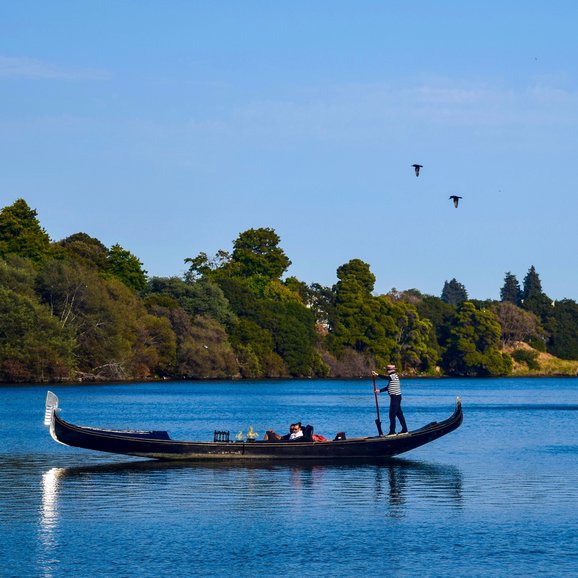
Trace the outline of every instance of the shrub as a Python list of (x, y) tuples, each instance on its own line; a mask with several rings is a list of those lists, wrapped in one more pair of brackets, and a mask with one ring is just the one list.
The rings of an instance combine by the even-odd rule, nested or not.
[(521, 363), (526, 363), (529, 369), (534, 370), (539, 370), (540, 366), (537, 360), (538, 354), (536, 351), (527, 349), (518, 349), (513, 351), (511, 355), (516, 362)]

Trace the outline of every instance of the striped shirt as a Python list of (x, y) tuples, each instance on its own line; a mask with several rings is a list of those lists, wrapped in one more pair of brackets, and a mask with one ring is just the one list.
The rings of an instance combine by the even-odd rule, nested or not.
[(382, 389), (381, 391), (387, 390), (390, 396), (393, 395), (401, 395), (400, 379), (396, 371), (386, 376), (379, 376), (390, 381), (387, 387)]

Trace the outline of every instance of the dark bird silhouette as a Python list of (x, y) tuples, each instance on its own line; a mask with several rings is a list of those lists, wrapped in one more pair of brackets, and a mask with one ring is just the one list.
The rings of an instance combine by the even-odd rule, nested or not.
[(415, 174), (417, 178), (419, 175), (420, 169), (423, 168), (423, 165), (418, 164), (414, 164), (412, 165), (415, 170)]
[(458, 208), (459, 200), (463, 198), (461, 196), (453, 195), (448, 198), (452, 200), (453, 200), (454, 206), (456, 208)]

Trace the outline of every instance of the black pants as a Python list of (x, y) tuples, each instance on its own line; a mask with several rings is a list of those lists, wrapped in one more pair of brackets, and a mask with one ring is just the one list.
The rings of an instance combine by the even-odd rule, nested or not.
[(390, 428), (389, 433), (390, 435), (395, 433), (396, 422), (396, 418), (398, 418), (402, 428), (401, 432), (408, 432), (407, 427), (405, 419), (403, 412), (401, 408), (402, 395), (390, 395), (390, 403), (389, 412)]

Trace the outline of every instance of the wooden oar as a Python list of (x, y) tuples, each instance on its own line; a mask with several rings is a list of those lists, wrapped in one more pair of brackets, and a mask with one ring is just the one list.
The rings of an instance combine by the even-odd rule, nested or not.
[(378, 433), (381, 437), (383, 435), (380, 418), (379, 408), (378, 401), (378, 392), (376, 384), (375, 375), (372, 375), (373, 381), (373, 385), (376, 407), (377, 414), (377, 418), (375, 421), (377, 427)]

